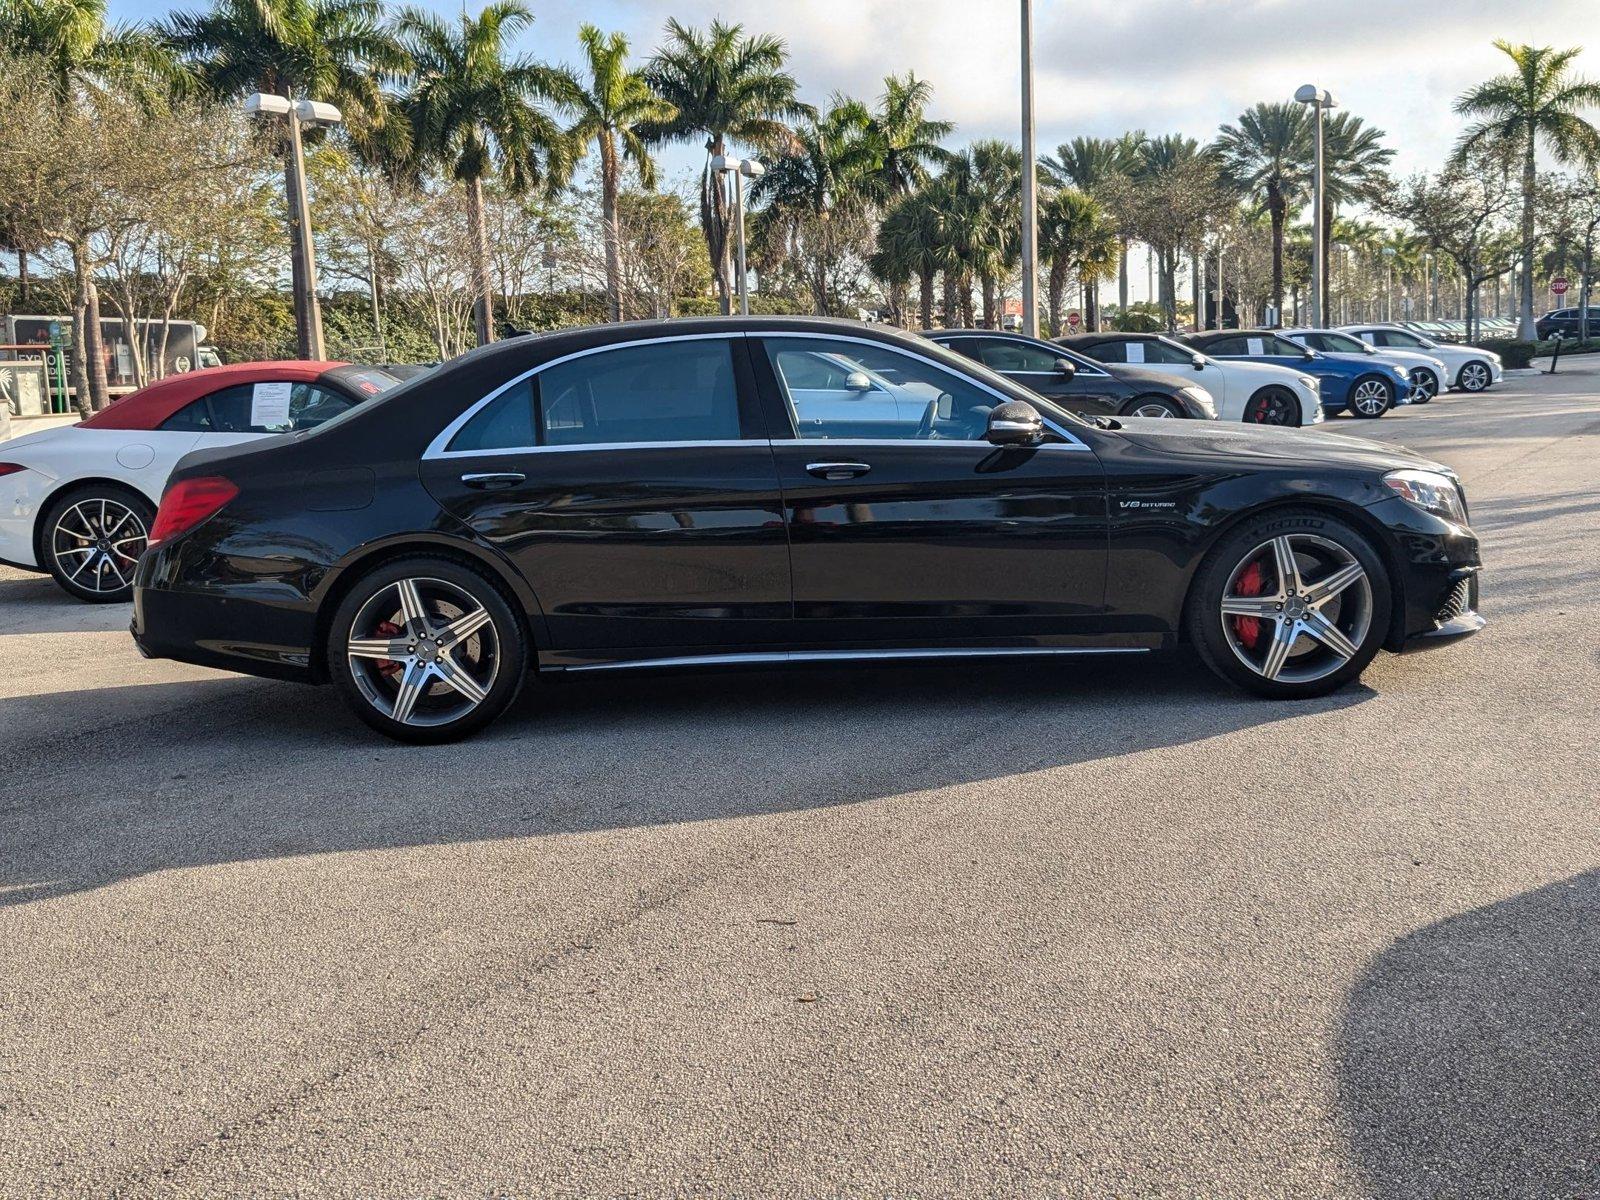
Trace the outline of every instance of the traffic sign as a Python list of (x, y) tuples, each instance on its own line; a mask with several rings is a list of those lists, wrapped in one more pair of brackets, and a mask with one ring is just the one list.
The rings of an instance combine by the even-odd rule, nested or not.
[(1067, 314), (1067, 321), (1070, 327), (1075, 328), (1079, 326), (1081, 320), (1080, 315), (1075, 309)]
[(1550, 288), (1552, 293), (1559, 296), (1565, 294), (1569, 289), (1569, 281), (1564, 277), (1557, 277), (1551, 281)]

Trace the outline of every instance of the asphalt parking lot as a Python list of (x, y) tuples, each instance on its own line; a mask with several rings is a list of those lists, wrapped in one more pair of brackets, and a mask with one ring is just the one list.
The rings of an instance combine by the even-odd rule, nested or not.
[(1485, 548), (1484, 634), (1445, 652), (1377, 660), (1361, 687), (1301, 706), (1244, 699), (1184, 660), (598, 679), (533, 689), (487, 736), (443, 749), (391, 746), (359, 727), (334, 694), (139, 659), (126, 632), (128, 609), (73, 605), (48, 580), (0, 569), (0, 1195), (971, 1195), (1568, 1196), (1600, 1192), (1600, 622), (1600, 363), (1580, 363), (1369, 423), (1338, 419), (1329, 430), (1403, 442), (1460, 469)]

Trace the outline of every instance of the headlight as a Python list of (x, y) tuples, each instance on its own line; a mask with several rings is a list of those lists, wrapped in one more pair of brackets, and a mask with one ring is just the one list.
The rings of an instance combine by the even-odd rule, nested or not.
[(1299, 384), (1310, 391), (1314, 394), (1320, 394), (1319, 382), (1316, 378), (1308, 376), (1300, 376), (1298, 379)]
[(1418, 470), (1399, 470), (1384, 475), (1385, 484), (1408, 501), (1429, 512), (1460, 524), (1466, 524), (1467, 518), (1460, 490), (1455, 480), (1441, 473)]

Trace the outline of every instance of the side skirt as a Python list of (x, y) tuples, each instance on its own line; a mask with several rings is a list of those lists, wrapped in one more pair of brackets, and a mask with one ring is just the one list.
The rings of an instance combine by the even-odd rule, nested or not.
[(869, 650), (809, 650), (699, 654), (575, 664), (543, 666), (540, 670), (567, 673), (668, 668), (755, 665), (780, 665), (797, 663), (976, 658), (1100, 655), (1149, 653), (1157, 647), (1021, 647), (900, 648)]

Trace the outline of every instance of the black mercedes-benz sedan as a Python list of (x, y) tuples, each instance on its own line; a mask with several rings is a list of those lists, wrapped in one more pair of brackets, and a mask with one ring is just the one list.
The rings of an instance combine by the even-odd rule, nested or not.
[(334, 682), (365, 722), (396, 738), (436, 742), (478, 729), (507, 707), (529, 674), (832, 661), (1015, 655), (1142, 654), (1188, 642), (1220, 676), (1270, 698), (1314, 697), (1355, 679), (1379, 650), (1440, 643), (1475, 630), (1479, 551), (1458, 480), (1447, 468), (1397, 449), (1325, 434), (1190, 421), (1077, 417), (979, 364), (918, 337), (865, 325), (802, 317), (631, 323), (514, 338), (460, 357), (308, 432), (187, 456), (174, 471), (137, 570), (133, 634), (145, 654), (306, 682)]
[(1214, 397), (1197, 382), (1182, 382), (1150, 370), (1105, 364), (1037, 338), (995, 330), (941, 329), (925, 331), (922, 336), (976, 361), (1069, 410), (1086, 416), (1107, 415), (1215, 420), (1219, 412)]

